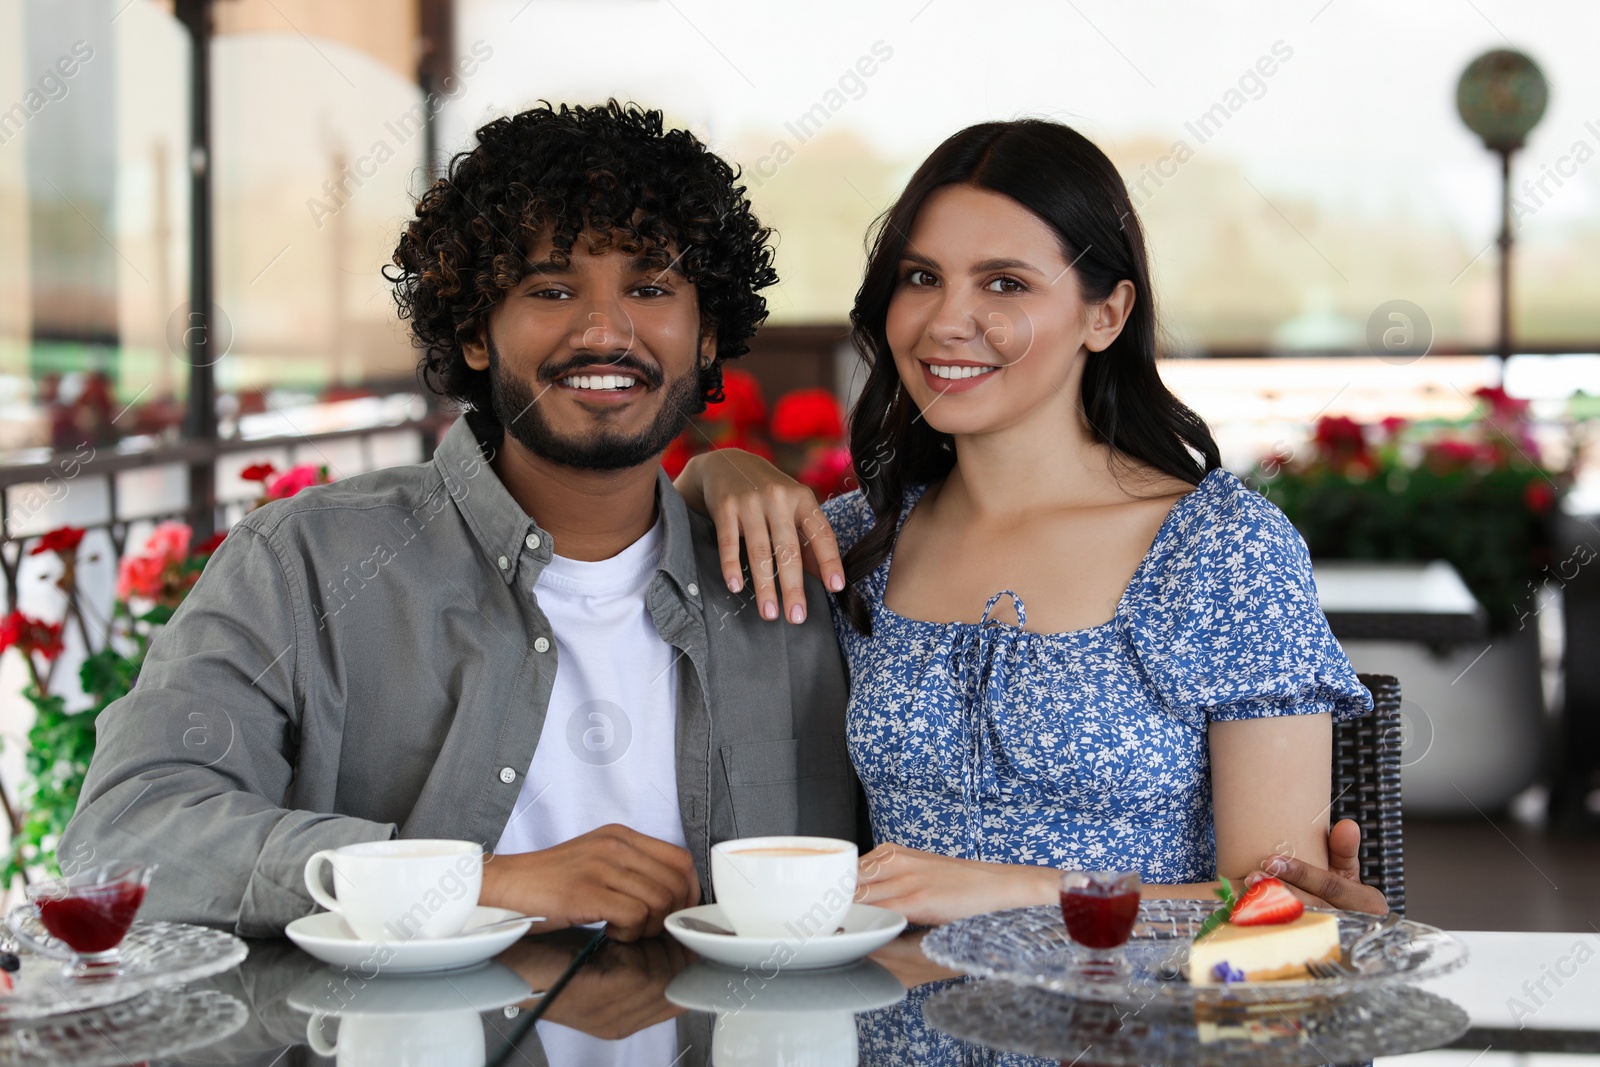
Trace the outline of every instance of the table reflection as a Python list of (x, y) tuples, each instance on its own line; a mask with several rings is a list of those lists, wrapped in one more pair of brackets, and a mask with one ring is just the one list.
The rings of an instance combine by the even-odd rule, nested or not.
[(480, 1067), (502, 1064), (566, 1067), (737, 1067), (748, 1064), (950, 1067), (978, 1064), (1050, 1067), (1059, 1063), (1310, 1064), (1350, 1062), (1449, 1044), (1467, 1027), (1467, 1015), (1449, 1000), (1411, 987), (1297, 1006), (1262, 1006), (1232, 1014), (1116, 1009), (999, 982), (955, 977), (925, 960), (912, 935), (849, 967), (811, 972), (740, 970), (704, 961), (668, 938), (617, 945), (580, 930), (521, 940), (484, 968), (435, 975), (373, 978), (321, 964), (285, 942), (256, 942), (241, 966), (202, 985), (248, 1005), (249, 1021), (229, 1037), (171, 1062), (189, 1064), (440, 1064)]
[(711, 1014), (715, 1018), (710, 1061), (719, 1067), (774, 1064), (856, 1064), (858, 1060), (858, 1015), (900, 1003), (907, 989), (884, 965), (862, 960), (854, 965), (822, 971), (763, 972), (754, 968), (737, 969), (706, 962), (697, 963), (679, 974), (665, 991), (666, 998), (682, 1008)]
[(496, 962), (464, 972), (433, 975), (413, 975), (363, 980), (345, 968), (326, 967), (310, 975), (287, 994), (290, 1007), (306, 1014), (305, 1043), (316, 1055), (334, 1058), (341, 1067), (360, 1067), (417, 1062), (442, 1067), (484, 1067), (487, 1043), (479, 1015), (528, 1001), (533, 991), (513, 969)]

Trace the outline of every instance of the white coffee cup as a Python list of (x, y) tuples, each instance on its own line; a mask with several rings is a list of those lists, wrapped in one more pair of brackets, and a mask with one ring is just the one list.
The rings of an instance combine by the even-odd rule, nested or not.
[(853, 1067), (859, 1062), (859, 1042), (856, 1016), (848, 1011), (772, 1012), (746, 1011), (719, 1015), (712, 1039), (711, 1062), (719, 1067), (766, 1067), (777, 1063), (792, 1067)]
[[(481, 1015), (470, 1008), (405, 1016), (348, 1012), (330, 1017), (317, 1010), (307, 1022), (307, 1043), (318, 1056), (335, 1058), (339, 1067), (393, 1067), (405, 1064), (427, 1064), (431, 1067), (483, 1067), (486, 1061), (486, 1046)], [(333, 1041), (327, 1040), (326, 1019), (337, 1019), (337, 1035)]]
[[(439, 839), (402, 839), (360, 843), (314, 853), (306, 863), (304, 875), (307, 890), (320, 905), (339, 915), (361, 940), (394, 942), (451, 937), (463, 930), (477, 905), (482, 881), (482, 847), (475, 842)], [(324, 887), (321, 867), (326, 863), (333, 871), (334, 894), (330, 895)]]
[(711, 874), (715, 895), (726, 919), (740, 936), (806, 940), (818, 936), (831, 936), (852, 905), (857, 879), (857, 846), (849, 841), (818, 837), (776, 836), (731, 840), (714, 845), (711, 854)]

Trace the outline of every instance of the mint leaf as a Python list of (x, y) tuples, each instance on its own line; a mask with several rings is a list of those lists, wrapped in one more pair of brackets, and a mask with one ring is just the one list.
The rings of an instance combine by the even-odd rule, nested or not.
[(1228, 920), (1237, 901), (1231, 885), (1227, 880), (1223, 878), (1220, 888), (1213, 891), (1215, 896), (1223, 902), (1223, 906), (1211, 913), (1202, 924), (1195, 936), (1198, 939), (1205, 936)]
[(1196, 935), (1196, 940), (1202, 938), (1227, 921), (1231, 913), (1231, 905), (1225, 905), (1215, 911), (1203, 922)]

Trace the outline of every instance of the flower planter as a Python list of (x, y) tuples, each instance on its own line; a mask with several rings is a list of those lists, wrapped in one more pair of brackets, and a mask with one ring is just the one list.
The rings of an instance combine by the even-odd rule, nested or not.
[(1477, 644), (1454, 646), (1441, 654), (1414, 642), (1349, 640), (1341, 642), (1356, 671), (1389, 674), (1399, 678), (1403, 700), (1403, 802), (1405, 815), (1453, 816), (1497, 813), (1534, 781), (1539, 771), (1545, 719), (1537, 630), (1531, 625)]

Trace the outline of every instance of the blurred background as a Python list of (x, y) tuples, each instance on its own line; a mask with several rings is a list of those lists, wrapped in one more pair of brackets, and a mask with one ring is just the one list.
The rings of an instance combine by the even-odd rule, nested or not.
[(666, 459), (730, 443), (764, 452), (827, 495), (853, 485), (840, 422), (860, 375), (844, 329), (870, 225), (934, 144), (971, 122), (1036, 114), (1072, 124), (1104, 148), (1121, 170), (1149, 237), (1169, 384), (1213, 425), (1227, 465), (1284, 507), (1312, 547), (1325, 608), (1358, 669), (1396, 673), (1406, 694), (1404, 772), (1414, 911), (1442, 924), (1506, 928), (1506, 917), (1455, 911), (1450, 886), (1485, 876), (1530, 900), (1528, 928), (1583, 929), (1600, 918), (1575, 881), (1600, 872), (1600, 680), (1588, 654), (1599, 629), (1600, 470), (1589, 458), (1600, 376), (1600, 71), (1591, 56), (1600, 10), (1579, 0), (1143, 4), (902, 0), (765, 5), (714, 0), (0, 0), (0, 559), (8, 614), (0, 640), (0, 769), (21, 871), (47, 853), (92, 743), (91, 716), (128, 683), (111, 662), (133, 662), (192, 580), (208, 539), (256, 504), (308, 483), (426, 458), (452, 413), (418, 387), (414, 352), (381, 274), (417, 196), (485, 121), (541, 101), (595, 103), (612, 96), (660, 108), (740, 167), (759, 216), (780, 233), (770, 319), (728, 389)]

